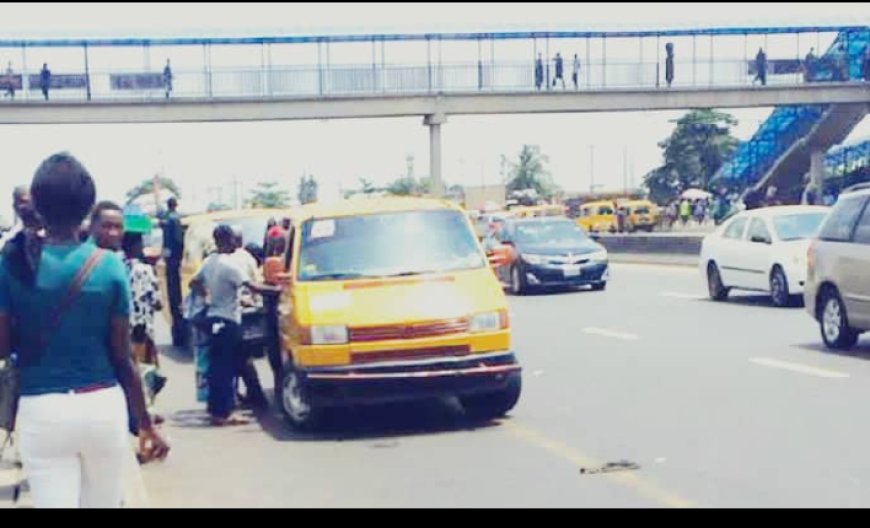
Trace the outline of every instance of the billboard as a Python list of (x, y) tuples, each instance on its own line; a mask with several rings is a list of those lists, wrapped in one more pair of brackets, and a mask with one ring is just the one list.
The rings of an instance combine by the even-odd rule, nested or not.
[[(84, 74), (52, 74), (50, 78), (50, 89), (83, 89), (87, 87), (87, 76)], [(41, 78), (39, 74), (32, 74), (28, 76), (29, 86), (33, 89), (37, 89), (41, 88)]]
[(110, 75), (110, 85), (112, 90), (125, 90), (129, 89), (134, 90), (163, 89), (164, 85), (163, 75), (160, 73), (137, 73), (133, 74), (114, 74)]

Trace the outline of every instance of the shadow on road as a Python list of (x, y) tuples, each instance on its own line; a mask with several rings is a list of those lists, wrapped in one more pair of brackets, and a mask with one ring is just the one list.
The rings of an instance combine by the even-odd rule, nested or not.
[[(732, 293), (725, 302), (715, 304), (727, 305), (752, 306), (765, 307), (778, 310), (785, 310), (803, 308), (803, 300), (797, 301), (788, 307), (781, 308), (774, 305), (770, 295), (766, 294), (736, 294)], [(709, 299), (699, 299), (706, 302), (714, 302)]]
[[(450, 399), (418, 401), (332, 409), (327, 412), (316, 430), (308, 432), (295, 431), (287, 422), (279, 410), (273, 407), (255, 413), (260, 427), (276, 440), (297, 442), (312, 441), (343, 441), (383, 439), (464, 431), (497, 426), (497, 421), (484, 422), (472, 420), (466, 417), (458, 403)], [(377, 444), (372, 447), (393, 447), (393, 440)]]
[[(577, 294), (583, 293), (591, 295), (597, 295), (604, 294), (604, 291), (593, 291), (591, 287), (585, 286), (573, 287), (575, 286), (555, 286), (551, 287), (533, 288), (526, 292), (522, 297), (541, 297), (554, 295)], [(517, 297), (514, 294), (513, 297)]]
[(829, 355), (833, 355), (856, 358), (870, 361), (870, 340), (864, 339), (859, 341), (854, 347), (849, 350), (836, 350), (828, 349), (821, 341), (820, 337), (818, 343), (807, 343), (796, 345), (796, 348)]

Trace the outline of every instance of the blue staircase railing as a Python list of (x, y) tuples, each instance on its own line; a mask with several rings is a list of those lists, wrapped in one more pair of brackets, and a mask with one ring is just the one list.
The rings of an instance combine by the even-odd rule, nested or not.
[[(711, 184), (724, 184), (745, 189), (759, 182), (783, 154), (799, 140), (807, 135), (831, 105), (794, 105), (777, 107), (750, 140), (740, 143), (729, 161), (723, 164), (711, 180)], [(825, 54), (811, 65), (807, 74), (807, 82), (842, 81), (846, 70), (850, 80), (861, 79), (865, 51), (870, 43), (870, 31), (841, 31)]]

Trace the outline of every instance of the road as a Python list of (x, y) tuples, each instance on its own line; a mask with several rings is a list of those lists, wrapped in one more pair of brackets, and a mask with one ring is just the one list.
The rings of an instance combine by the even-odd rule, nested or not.
[[(510, 298), (514, 344), (524, 367), (524, 392), (519, 404), (507, 419), (487, 424), (468, 423), (450, 401), (387, 406), (335, 413), (320, 434), (294, 434), (275, 412), (266, 412), (252, 425), (218, 430), (202, 426), (203, 405), (194, 402), (193, 369), (187, 358), (166, 354), (163, 365), (170, 379), (158, 406), (169, 419), (164, 427), (174, 448), (168, 461), (145, 466), (145, 478), (153, 507), (750, 507), (867, 506), (870, 501), (870, 467), (863, 455), (870, 428), (857, 408), (870, 384), (870, 340), (864, 339), (850, 355), (823, 351), (815, 322), (800, 308), (777, 309), (762, 295), (735, 293), (727, 304), (708, 301), (703, 280), (695, 268), (614, 263), (610, 285), (605, 292), (573, 291)], [(598, 473), (594, 468), (624, 460), (638, 465), (635, 469)], [(267, 364), (260, 362), (262, 380), (269, 380)]]

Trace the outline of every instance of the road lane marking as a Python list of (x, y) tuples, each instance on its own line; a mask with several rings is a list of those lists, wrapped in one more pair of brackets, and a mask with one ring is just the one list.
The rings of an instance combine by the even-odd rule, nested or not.
[[(502, 421), (501, 425), (514, 435), (527, 442), (572, 463), (578, 467), (597, 467), (602, 464), (596, 461), (565, 444), (547, 437), (532, 429), (512, 421)], [(695, 506), (692, 502), (660, 487), (651, 481), (640, 477), (636, 473), (624, 472), (604, 473), (600, 475), (630, 489), (645, 497), (665, 506), (676, 508), (687, 508)]]
[(752, 363), (764, 366), (783, 369), (824, 378), (848, 378), (849, 374), (840, 372), (822, 369), (805, 365), (777, 360), (768, 358), (752, 358), (748, 360)]
[(699, 300), (705, 298), (705, 296), (701, 295), (684, 293), (680, 292), (661, 292), (660, 296), (664, 297), (673, 298), (693, 300)]
[(632, 341), (640, 339), (637, 335), (626, 333), (609, 330), (600, 328), (591, 327), (587, 327), (581, 331), (587, 334), (596, 335), (618, 339), (625, 340), (630, 340)]

